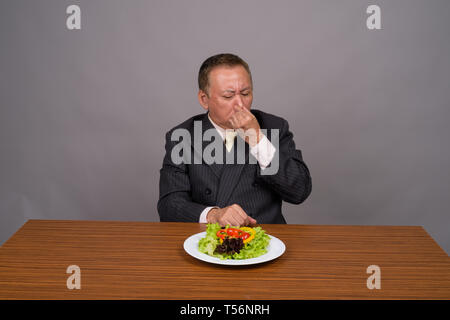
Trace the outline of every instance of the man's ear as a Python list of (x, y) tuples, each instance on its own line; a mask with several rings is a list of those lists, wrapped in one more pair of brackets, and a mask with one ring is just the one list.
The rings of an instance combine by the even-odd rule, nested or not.
[(203, 90), (199, 90), (198, 95), (198, 99), (201, 106), (206, 110), (210, 109), (209, 108), (208, 103), (208, 96)]

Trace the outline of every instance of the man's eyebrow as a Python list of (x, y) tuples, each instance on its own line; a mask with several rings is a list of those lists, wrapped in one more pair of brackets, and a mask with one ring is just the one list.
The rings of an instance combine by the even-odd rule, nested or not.
[[(227, 89), (223, 91), (224, 93), (227, 92), (233, 93), (236, 92), (232, 89)], [(250, 88), (252, 87), (247, 87), (242, 89), (241, 88), (240, 92), (244, 91), (252, 89)]]

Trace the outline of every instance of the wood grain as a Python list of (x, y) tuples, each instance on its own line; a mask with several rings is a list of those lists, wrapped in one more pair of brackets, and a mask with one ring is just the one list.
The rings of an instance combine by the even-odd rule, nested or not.
[[(205, 230), (205, 225), (194, 223), (176, 223), (92, 221), (30, 220), (0, 248), (0, 299), (234, 299), (410, 299), (450, 299), (450, 258), (420, 226), (341, 226), (307, 225), (262, 225), (268, 232), (286, 243), (286, 251), (279, 259), (259, 265), (234, 267), (209, 264), (192, 258), (183, 249), (183, 241), (191, 235)], [(365, 272), (369, 265), (378, 265), (381, 269), (381, 290), (369, 290), (365, 284), (369, 275)], [(68, 290), (66, 284), (68, 266), (74, 264), (81, 268), (81, 290)]]

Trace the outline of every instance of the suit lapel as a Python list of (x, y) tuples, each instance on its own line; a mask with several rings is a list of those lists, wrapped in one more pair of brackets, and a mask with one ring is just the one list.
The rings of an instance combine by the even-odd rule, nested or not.
[[(205, 132), (209, 129), (215, 129), (211, 122), (209, 120), (206, 112), (201, 119), (202, 129), (201, 133), (201, 137), (197, 137), (197, 139), (201, 139), (202, 143), (195, 143), (195, 141), (192, 141), (192, 145), (197, 158), (202, 159), (202, 165), (208, 165), (217, 177), (220, 179), (221, 175), (222, 165), (217, 163), (207, 164), (203, 161), (203, 152), (205, 149), (212, 141), (204, 141), (203, 138)], [(195, 139), (195, 133), (193, 130), (191, 133), (193, 139)], [(217, 132), (217, 136), (214, 138), (221, 139), (219, 134)]]

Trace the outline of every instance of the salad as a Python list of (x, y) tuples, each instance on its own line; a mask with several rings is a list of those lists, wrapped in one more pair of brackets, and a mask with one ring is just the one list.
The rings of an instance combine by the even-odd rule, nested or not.
[(261, 227), (249, 228), (251, 227), (236, 227), (230, 226), (222, 227), (217, 223), (207, 225), (206, 236), (199, 241), (198, 248), (200, 252), (222, 259), (247, 259), (257, 257), (267, 253), (267, 247), (270, 241), (270, 237), (266, 233)]

